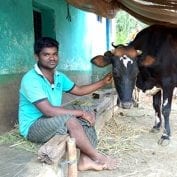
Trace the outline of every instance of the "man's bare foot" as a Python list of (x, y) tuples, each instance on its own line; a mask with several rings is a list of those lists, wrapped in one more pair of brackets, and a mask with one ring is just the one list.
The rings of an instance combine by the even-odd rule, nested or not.
[(78, 166), (78, 170), (80, 171), (93, 170), (100, 171), (104, 169), (104, 165), (96, 162), (89, 158), (89, 157), (85, 155), (81, 155), (80, 158)]
[(108, 170), (113, 170), (117, 168), (118, 168), (118, 160), (113, 158), (109, 156), (103, 155), (105, 154), (98, 153), (97, 162), (103, 165), (103, 169)]
[(94, 170), (98, 171), (105, 170), (113, 170), (117, 168), (118, 168), (118, 162), (117, 160), (112, 158), (108, 156), (102, 155), (104, 154), (99, 154), (99, 158), (95, 161), (91, 159), (87, 156), (83, 154), (81, 154), (80, 159), (78, 166), (78, 170), (82, 171), (89, 170)]

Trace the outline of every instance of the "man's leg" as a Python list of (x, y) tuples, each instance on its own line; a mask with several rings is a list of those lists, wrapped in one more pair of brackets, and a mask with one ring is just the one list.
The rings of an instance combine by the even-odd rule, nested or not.
[(51, 118), (46, 118), (44, 117), (39, 119), (34, 123), (32, 125), (29, 130), (27, 139), (33, 142), (38, 143), (44, 143), (48, 141), (51, 138), (57, 134), (63, 135), (67, 134), (67, 130), (66, 123), (72, 116), (68, 115), (61, 115), (63, 116), (58, 116)]
[(117, 168), (117, 160), (111, 158), (104, 155), (100, 153), (93, 147), (88, 138), (82, 126), (76, 118), (72, 118), (68, 120), (66, 124), (70, 135), (71, 137), (75, 138), (76, 142), (76, 146), (80, 149), (81, 154), (78, 166), (80, 170), (85, 170), (92, 169), (96, 170), (109, 169), (113, 169)]

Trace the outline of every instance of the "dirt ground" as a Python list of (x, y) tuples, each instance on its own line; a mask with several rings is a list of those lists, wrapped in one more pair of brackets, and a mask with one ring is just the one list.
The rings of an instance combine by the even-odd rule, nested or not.
[(154, 116), (155, 114), (152, 107), (152, 97), (141, 94), (140, 103), (138, 108), (133, 108), (129, 110), (124, 110), (120, 108), (114, 114), (113, 118), (106, 122), (106, 123), (99, 135), (99, 144), (98, 149), (104, 153), (111, 155), (119, 159), (120, 164), (118, 169), (113, 171), (109, 171), (93, 172), (95, 171), (81, 172), (79, 173), (79, 177), (177, 177), (177, 99), (173, 99), (172, 109), (170, 119), (172, 134), (171, 143), (167, 146), (162, 146), (157, 143), (162, 134), (162, 130), (158, 133), (151, 133), (150, 131), (154, 123)]

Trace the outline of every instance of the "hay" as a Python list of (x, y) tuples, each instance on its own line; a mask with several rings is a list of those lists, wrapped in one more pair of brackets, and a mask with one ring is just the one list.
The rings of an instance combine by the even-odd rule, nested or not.
[(20, 135), (18, 131), (18, 127), (16, 126), (14, 129), (0, 136), (0, 145), (5, 144), (6, 144), (11, 148), (18, 148), (23, 149), (30, 152), (37, 154), (37, 151), (39, 147), (40, 146), (36, 144), (26, 140), (26, 139), (21, 136)]
[(177, 105), (175, 102), (173, 105), (171, 115), (171, 123), (173, 135), (172, 140), (168, 146), (161, 146), (157, 143), (163, 131), (163, 128), (157, 133), (150, 132), (151, 128), (154, 124), (154, 111), (152, 105), (152, 100), (147, 96), (142, 95), (140, 104), (138, 108), (133, 108), (129, 110), (124, 110), (120, 108), (116, 110), (115, 114), (111, 119), (107, 121), (105, 125), (100, 132), (99, 136), (99, 140), (98, 149), (105, 154), (113, 156), (119, 161), (119, 169), (115, 172), (115, 176), (128, 177), (159, 176), (174, 176), (174, 174), (177, 174), (175, 166), (177, 157), (176, 158), (177, 136), (176, 137), (177, 132), (176, 128), (177, 126), (176, 115)]
[(103, 153), (110, 155), (117, 155), (121, 152), (122, 153), (126, 152), (127, 153), (130, 151), (137, 151), (140, 147), (135, 144), (135, 139), (139, 137), (139, 135), (143, 130), (139, 128), (134, 129), (130, 124), (126, 124), (120, 120), (118, 116), (121, 116), (116, 113), (107, 123), (106, 121), (104, 128), (100, 131), (99, 136), (98, 150), (102, 152)]

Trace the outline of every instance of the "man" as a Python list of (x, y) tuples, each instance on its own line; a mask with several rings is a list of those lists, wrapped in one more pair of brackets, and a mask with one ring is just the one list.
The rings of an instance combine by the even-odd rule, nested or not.
[(80, 150), (80, 158), (78, 164), (78, 170), (87, 170), (91, 169), (96, 170), (110, 169), (109, 170), (117, 168), (117, 161), (100, 153), (95, 149), (96, 145), (96, 135), (94, 127), (95, 119), (95, 115), (89, 112), (81, 110), (67, 109), (61, 106), (62, 96), (62, 92), (67, 92), (79, 96), (88, 94), (112, 82), (112, 75), (108, 74), (101, 80), (89, 85), (79, 86), (72, 81), (64, 74), (56, 70), (58, 62), (58, 42), (52, 38), (46, 37), (41, 37), (34, 45), (35, 58), (37, 62), (32, 70), (26, 73), (22, 79), (19, 94), (20, 94), (19, 105), (19, 127), (21, 135), (33, 142), (42, 143), (46, 142), (56, 134), (68, 134), (76, 140), (76, 145)]

